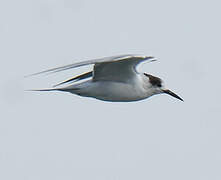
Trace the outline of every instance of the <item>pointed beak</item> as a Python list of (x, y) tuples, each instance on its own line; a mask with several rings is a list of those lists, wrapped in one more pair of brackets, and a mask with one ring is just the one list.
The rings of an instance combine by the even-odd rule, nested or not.
[(185, 101), (177, 95), (171, 91), (167, 89), (165, 90), (163, 90), (163, 92), (172, 96), (182, 101)]

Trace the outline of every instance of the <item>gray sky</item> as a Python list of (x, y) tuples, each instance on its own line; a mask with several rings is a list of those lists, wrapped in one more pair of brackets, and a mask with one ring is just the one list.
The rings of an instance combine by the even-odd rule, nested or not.
[[(82, 180), (150, 180), (221, 180), (221, 124), (220, 99), (221, 83), (217, 80), (220, 76), (221, 14), (219, 1), (212, 0), (208, 1), (192, 0), (181, 1), (169, 0), (165, 1), (149, 0), (138, 0), (134, 1), (118, 0), (105, 1), (99, 0), (20, 0), (0, 1), (0, 62), (1, 68), (0, 75), (1, 79), (0, 88), (0, 179), (9, 180), (71, 180), (75, 179)], [(78, 73), (87, 70), (83, 68), (53, 75), (24, 79), (22, 76), (50, 68), (87, 59), (127, 53), (139, 53), (147, 55), (153, 55), (158, 58), (158, 62), (143, 65), (139, 67), (140, 71), (146, 72), (161, 77), (169, 88), (185, 99), (184, 103), (165, 95), (159, 95), (139, 102), (127, 103), (110, 103), (59, 92), (50, 93), (24, 92), (23, 89), (47, 87)]]

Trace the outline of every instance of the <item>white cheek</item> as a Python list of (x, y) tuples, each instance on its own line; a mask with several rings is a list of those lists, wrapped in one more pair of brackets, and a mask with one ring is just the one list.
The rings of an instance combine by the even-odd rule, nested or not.
[(156, 88), (155, 91), (156, 95), (157, 94), (163, 93), (162, 92), (161, 88)]

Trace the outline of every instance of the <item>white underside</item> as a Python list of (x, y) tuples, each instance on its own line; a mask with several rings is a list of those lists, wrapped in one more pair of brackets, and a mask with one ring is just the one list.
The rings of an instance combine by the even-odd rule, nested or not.
[(66, 91), (75, 94), (82, 96), (88, 97), (92, 97), (98, 99), (106, 101), (125, 102), (132, 101), (136, 101), (144, 99), (149, 97), (156, 93), (152, 92), (154, 91), (147, 82), (143, 82), (143, 81), (142, 77), (138, 77), (135, 81), (125, 82), (102, 81), (95, 81), (91, 80), (77, 84), (73, 85), (67, 87), (62, 89), (62, 91)]

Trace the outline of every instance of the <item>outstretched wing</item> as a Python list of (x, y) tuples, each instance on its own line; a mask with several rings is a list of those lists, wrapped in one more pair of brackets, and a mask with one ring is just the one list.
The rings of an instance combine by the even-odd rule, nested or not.
[(94, 64), (94, 68), (93, 71), (92, 71), (67, 80), (56, 85), (54, 86), (58, 86), (67, 83), (74, 82), (88, 78), (92, 77), (93, 75), (93, 80), (96, 81), (111, 81), (126, 82), (131, 81), (135, 76), (136, 78), (136, 66), (140, 63), (144, 61), (149, 60), (149, 62), (151, 62), (156, 60), (155, 58), (150, 56), (130, 55), (121, 55), (119, 56), (114, 56), (97, 59), (90, 60), (82, 62), (80, 62), (68, 65), (47, 70), (30, 75), (31, 76), (40, 74), (45, 73), (53, 73), (62, 71), (87, 65)]
[(93, 80), (96, 81), (102, 80), (107, 81), (130, 82), (134, 77), (136, 77), (137, 72), (136, 70), (136, 66), (140, 63), (146, 60), (154, 61), (156, 60), (152, 57), (133, 55), (134, 56), (130, 56), (124, 57), (115, 61), (105, 62), (99, 63), (95, 63), (94, 67), (93, 76)]
[(156, 60), (152, 57), (136, 55), (128, 55), (130, 54), (126, 55), (114, 56), (97, 59), (90, 60), (82, 62), (80, 62), (59, 67), (50, 69), (29, 75), (30, 76), (36, 75), (44, 73), (53, 73), (62, 71), (70, 69), (75, 68), (82, 66), (93, 64), (94, 64), (98, 67), (94, 67), (99, 70), (98, 65), (99, 65), (103, 64), (105, 67), (105, 63), (108, 67), (111, 63), (123, 61), (121, 62), (126, 65), (126, 64), (134, 66), (139, 63), (145, 60), (149, 60), (154, 61)]

